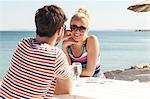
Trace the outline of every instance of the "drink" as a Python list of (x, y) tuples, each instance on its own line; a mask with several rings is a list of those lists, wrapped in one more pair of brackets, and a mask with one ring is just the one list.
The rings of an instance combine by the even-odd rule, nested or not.
[(79, 78), (82, 71), (82, 64), (79, 62), (74, 62), (72, 63), (74, 75), (76, 80)]

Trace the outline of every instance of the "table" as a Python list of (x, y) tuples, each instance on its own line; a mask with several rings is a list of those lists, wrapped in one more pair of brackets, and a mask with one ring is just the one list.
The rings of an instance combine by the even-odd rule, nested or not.
[(107, 79), (95, 78), (92, 77), (88, 78), (81, 78), (73, 83), (73, 87), (72, 92), (70, 95), (57, 95), (54, 97), (61, 99), (150, 99), (150, 84), (146, 83), (141, 83), (137, 81), (125, 81), (117, 80)]

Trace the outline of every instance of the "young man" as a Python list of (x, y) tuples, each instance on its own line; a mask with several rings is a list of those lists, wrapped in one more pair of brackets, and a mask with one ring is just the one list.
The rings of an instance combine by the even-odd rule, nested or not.
[(50, 6), (45, 6), (42, 8), (38, 9), (35, 16), (36, 32), (36, 37), (34, 38), (29, 38), (21, 40), (14, 54), (13, 55), (10, 68), (3, 80), (2, 83), (0, 90), (0, 97), (3, 98), (12, 98), (16, 99), (25, 98), (49, 98), (53, 96), (54, 92), (57, 94), (62, 94), (69, 93), (71, 89), (71, 87), (72, 81), (71, 83), (72, 74), (69, 68), (67, 59), (63, 51), (55, 46), (61, 39), (63, 37), (65, 29), (64, 24), (67, 19), (65, 14), (63, 10), (59, 7), (55, 5), (48, 5)]

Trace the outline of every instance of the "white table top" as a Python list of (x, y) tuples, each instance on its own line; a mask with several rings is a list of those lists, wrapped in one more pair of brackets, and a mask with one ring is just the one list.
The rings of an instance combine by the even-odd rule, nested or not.
[(146, 83), (141, 83), (134, 81), (123, 81), (117, 80), (105, 79), (95, 78), (91, 77), (93, 78), (82, 78), (77, 81), (74, 81), (73, 87), (71, 95), (56, 95), (55, 97), (59, 98), (60, 99), (150, 99), (150, 84)]

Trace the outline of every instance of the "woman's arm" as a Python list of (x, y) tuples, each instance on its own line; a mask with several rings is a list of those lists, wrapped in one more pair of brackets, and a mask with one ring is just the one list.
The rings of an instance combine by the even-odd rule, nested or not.
[(69, 54), (67, 50), (68, 50), (68, 47), (63, 47), (64, 43), (63, 41), (62, 49), (64, 52), (67, 58), (69, 65), (71, 65), (71, 60), (69, 56)]
[(82, 70), (82, 72), (80, 76), (93, 76), (94, 72), (95, 72), (96, 64), (97, 61), (100, 53), (99, 42), (96, 36), (92, 35), (88, 37), (87, 42), (87, 52), (88, 54), (87, 59), (87, 63), (86, 68)]
[(67, 30), (63, 39), (62, 49), (66, 55), (69, 65), (71, 65), (71, 60), (69, 56), (68, 49), (68, 47), (72, 45), (72, 44), (76, 44), (76, 42), (72, 40), (71, 32), (68, 30), (68, 32)]

